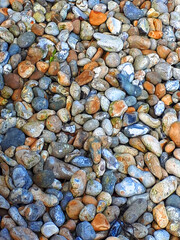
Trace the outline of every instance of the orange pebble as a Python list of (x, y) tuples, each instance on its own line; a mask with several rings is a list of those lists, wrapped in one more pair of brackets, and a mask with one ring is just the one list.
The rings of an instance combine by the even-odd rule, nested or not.
[(126, 113), (131, 113), (136, 111), (134, 107), (128, 107), (128, 110), (127, 108)]
[(13, 101), (22, 101), (21, 94), (22, 89), (15, 89), (12, 96), (11, 97)]
[(1, 13), (6, 16), (8, 16), (8, 10), (7, 12), (8, 8), (0, 8), (0, 13)]
[(88, 63), (85, 65), (84, 66), (84, 70), (91, 70), (91, 71), (95, 68), (99, 66), (97, 62), (93, 61), (93, 62)]
[(82, 201), (85, 205), (89, 204), (93, 204), (93, 205), (97, 206), (97, 202), (98, 203), (95, 197), (89, 195), (85, 195), (82, 199)]
[(154, 19), (153, 21), (155, 28), (156, 31), (158, 31), (162, 32), (162, 21), (159, 19)]
[(149, 49), (145, 50), (141, 50), (141, 51), (143, 55), (147, 55), (152, 53), (156, 53), (156, 51)]
[(158, 83), (155, 88), (155, 94), (160, 100), (166, 93), (166, 89), (164, 84), (162, 83)]
[(137, 19), (136, 21), (135, 19), (133, 23), (134, 27), (137, 27), (138, 23)]
[(176, 47), (176, 52), (178, 55), (179, 61), (180, 59), (180, 47), (178, 47), (177, 49)]
[(9, 0), (9, 2), (11, 5), (16, 1), (20, 2), (22, 5), (24, 2), (24, 0)]
[(145, 2), (141, 4), (140, 9), (144, 8), (149, 9), (150, 9), (151, 5), (151, 2), (149, 1), (145, 1)]
[(95, 61), (99, 59), (103, 54), (103, 52), (104, 52), (102, 48), (98, 48), (97, 52), (96, 53), (91, 60), (91, 61)]
[(172, 98), (170, 94), (166, 94), (161, 100), (166, 104), (164, 105), (168, 105), (168, 106), (172, 104), (173, 103)]
[(98, 213), (95, 217), (91, 223), (91, 224), (93, 227), (95, 231), (105, 231), (110, 229), (110, 225), (104, 214), (100, 213)]
[(42, 61), (36, 63), (36, 65), (37, 69), (42, 72), (45, 73), (46, 73), (49, 67), (49, 63), (45, 62), (40, 62)]
[(29, 146), (23, 145), (22, 146), (18, 146), (16, 149), (16, 152), (20, 150), (29, 150)]
[(27, 137), (25, 141), (25, 145), (30, 146), (36, 141), (36, 138), (31, 137)]
[(154, 221), (152, 223), (152, 228), (154, 228), (156, 230), (160, 230), (161, 229), (158, 224)]
[(119, 83), (117, 79), (111, 75), (109, 74), (108, 73), (105, 77), (105, 80), (112, 86), (117, 88), (118, 86), (119, 88)]
[(168, 143), (168, 140), (167, 139), (163, 139), (160, 141), (160, 145), (163, 150), (164, 146)]
[(155, 90), (155, 88), (153, 84), (148, 81), (145, 81), (143, 85), (145, 89), (145, 91), (146, 89), (149, 94), (154, 94)]
[(99, 12), (92, 10), (91, 11), (89, 17), (89, 21), (91, 25), (99, 26), (100, 25), (105, 22), (107, 18), (106, 14), (102, 13), (103, 12)]
[(171, 51), (168, 47), (160, 45), (157, 47), (157, 53), (160, 57), (161, 58), (166, 59), (169, 54)]
[(71, 219), (67, 221), (63, 226), (64, 227), (70, 230), (70, 231), (74, 231), (76, 227), (76, 224), (74, 220)]
[(175, 145), (173, 141), (171, 141), (165, 146), (165, 151), (168, 153), (172, 153), (170, 152), (174, 151), (175, 147)]
[(162, 38), (163, 34), (163, 32), (161, 31), (150, 31), (148, 34), (148, 36), (154, 39), (158, 39)]

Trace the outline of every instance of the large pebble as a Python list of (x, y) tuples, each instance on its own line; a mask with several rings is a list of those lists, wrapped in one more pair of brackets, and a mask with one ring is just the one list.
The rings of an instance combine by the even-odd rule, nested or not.
[(145, 192), (145, 188), (137, 179), (129, 177), (127, 177), (123, 179), (121, 183), (116, 184), (115, 189), (116, 193), (120, 196), (125, 197), (130, 197), (137, 194), (141, 194)]
[(165, 199), (169, 196), (176, 190), (177, 186), (177, 178), (174, 176), (169, 176), (167, 177), (158, 183), (154, 185), (150, 192), (150, 196), (151, 200), (155, 203), (158, 203)]

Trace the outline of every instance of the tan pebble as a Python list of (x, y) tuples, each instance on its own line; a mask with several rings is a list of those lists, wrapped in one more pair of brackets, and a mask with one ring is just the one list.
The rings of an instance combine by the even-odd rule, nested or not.
[(166, 211), (166, 209), (164, 203), (165, 202), (162, 202), (160, 203), (156, 206), (153, 208), (153, 216), (155, 221), (156, 221), (160, 228), (165, 228), (167, 225), (169, 221), (168, 218)]

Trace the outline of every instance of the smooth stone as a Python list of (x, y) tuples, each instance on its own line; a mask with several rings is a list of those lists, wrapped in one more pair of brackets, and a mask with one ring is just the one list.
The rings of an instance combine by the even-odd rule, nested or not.
[(158, 63), (155, 67), (155, 72), (157, 72), (163, 80), (169, 80), (172, 76), (172, 69), (171, 65), (166, 62), (162, 62), (164, 63)]
[(147, 171), (143, 171), (135, 166), (132, 165), (128, 167), (128, 174), (132, 177), (136, 178), (147, 188), (148, 188), (154, 185), (156, 181), (155, 177), (149, 172)]
[(105, 92), (105, 95), (107, 98), (108, 99), (111, 101), (123, 100), (124, 99), (126, 94), (121, 90), (114, 87), (110, 87), (112, 88), (108, 88)]
[(153, 118), (147, 113), (140, 112), (139, 115), (139, 119), (144, 123), (150, 127), (154, 128), (158, 128), (161, 124), (160, 120), (158, 119)]
[(24, 33), (18, 37), (17, 42), (20, 48), (26, 48), (30, 47), (35, 40), (35, 34), (32, 32), (26, 32)]
[(35, 137), (35, 138), (39, 137), (42, 132), (44, 128), (44, 124), (43, 121), (30, 121), (23, 125), (23, 127), (21, 128), (24, 133), (28, 136), (31, 137)]
[(107, 171), (103, 174), (102, 179), (102, 187), (103, 191), (107, 192), (112, 195), (114, 191), (115, 184), (117, 180), (117, 179), (114, 174), (113, 171)]
[(39, 239), (37, 235), (31, 230), (27, 228), (19, 226), (18, 226), (11, 228), (10, 233), (11, 237), (17, 240), (26, 239), (28, 238), (28, 240), (37, 240)]
[(0, 208), (5, 209), (9, 209), (10, 208), (10, 204), (8, 202), (4, 197), (0, 195)]
[(17, 147), (23, 145), (24, 145), (25, 141), (25, 134), (20, 130), (16, 128), (10, 128), (6, 133), (4, 138), (3, 139), (1, 143), (2, 150), (4, 151), (10, 147), (13, 146)]
[(165, 204), (167, 206), (173, 206), (171, 207), (179, 208), (180, 210), (180, 197), (178, 195), (174, 194), (171, 195), (166, 199)]
[(82, 156), (78, 156), (74, 158), (73, 159), (71, 162), (72, 164), (78, 167), (91, 167), (93, 164), (92, 160), (89, 158)]
[(158, 203), (162, 201), (168, 197), (176, 190), (177, 186), (177, 178), (174, 176), (169, 176), (167, 177), (158, 183), (154, 185), (150, 192), (150, 196), (151, 200), (155, 203)]
[(170, 239), (170, 235), (167, 231), (162, 229), (163, 230), (158, 230), (154, 232), (154, 234), (155, 240), (163, 240), (161, 239), (165, 240), (169, 240)]
[(53, 235), (58, 233), (59, 231), (58, 227), (52, 222), (46, 222), (41, 228), (41, 233), (47, 238), (51, 237)]
[(130, 197), (137, 194), (141, 194), (145, 192), (145, 188), (137, 179), (129, 177), (127, 177), (123, 179), (121, 183), (116, 184), (115, 188), (115, 192), (120, 196), (125, 197)]
[(121, 39), (118, 37), (104, 34), (100, 33), (94, 33), (93, 37), (97, 40), (97, 44), (106, 51), (113, 52), (117, 52), (121, 51), (123, 47), (123, 43)]
[(124, 134), (128, 137), (134, 137), (141, 136), (147, 134), (150, 130), (151, 129), (147, 126), (139, 123), (134, 123), (136, 124), (133, 124), (124, 128)]
[(58, 205), (59, 206), (55, 206), (51, 208), (50, 209), (49, 213), (53, 221), (56, 225), (58, 227), (62, 226), (64, 224), (65, 220), (65, 216), (60, 206)]
[(86, 186), (87, 180), (86, 174), (85, 171), (81, 170), (78, 171), (72, 175), (71, 179), (70, 180), (70, 190), (72, 193), (74, 197), (82, 196), (84, 194)]
[(165, 168), (168, 173), (173, 175), (177, 177), (180, 177), (180, 161), (178, 159), (174, 158), (171, 158), (167, 160), (165, 164)]
[(74, 149), (75, 148), (71, 145), (66, 143), (52, 142), (49, 146), (48, 150), (50, 154), (51, 155), (53, 156), (61, 159), (65, 157), (65, 155), (73, 151)]
[(146, 212), (148, 205), (148, 204), (147, 200), (143, 199), (137, 199), (137, 200), (133, 202), (125, 212), (123, 216), (123, 218), (126, 222), (131, 224), (136, 222), (143, 213)]
[(88, 221), (88, 222), (93, 220), (95, 216), (96, 212), (96, 208), (94, 204), (87, 204), (81, 211), (79, 215), (80, 222), (81, 221)]
[(142, 94), (142, 90), (139, 86), (131, 84), (129, 81), (129, 76), (127, 75), (122, 75), (122, 73), (121, 73), (117, 75), (117, 79), (118, 79), (121, 86), (127, 93), (127, 94), (131, 96), (138, 97)]
[(163, 101), (158, 101), (158, 102), (154, 107), (154, 111), (156, 116), (161, 116), (165, 109), (165, 105)]
[(147, 148), (149, 150), (155, 154), (159, 157), (162, 153), (162, 149), (160, 144), (158, 140), (154, 137), (151, 135), (145, 135), (141, 137), (141, 139), (143, 143)]
[(24, 149), (17, 151), (15, 154), (16, 159), (19, 164), (23, 165), (26, 169), (30, 169), (36, 165), (36, 164), (40, 162), (40, 156), (37, 152), (29, 150), (30, 149)]
[(42, 97), (35, 97), (32, 101), (32, 106), (36, 112), (38, 112), (44, 109), (48, 109), (48, 106), (49, 104), (47, 99)]
[(54, 176), (53, 171), (49, 170), (42, 170), (44, 171), (40, 171), (33, 176), (33, 180), (36, 185), (42, 188), (46, 188), (50, 186), (53, 182), (54, 180)]
[(27, 224), (23, 217), (21, 215), (16, 207), (12, 206), (9, 210), (8, 212), (10, 216), (18, 225), (23, 227), (27, 227)]
[(87, 183), (86, 190), (86, 194), (93, 196), (97, 196), (100, 192), (101, 194), (102, 188), (101, 182), (100, 184), (98, 181), (94, 180), (89, 180)]
[(145, 70), (149, 65), (150, 64), (150, 60), (148, 56), (143, 55), (139, 55), (135, 58), (134, 63), (134, 68), (136, 71), (141, 70)]
[(106, 161), (108, 170), (109, 169), (114, 170), (118, 169), (119, 165), (119, 164), (115, 156), (113, 156), (113, 155), (108, 149), (104, 148), (102, 150), (102, 156)]
[(32, 180), (27, 171), (22, 165), (18, 165), (14, 167), (12, 174), (12, 179), (15, 186), (15, 187), (19, 188), (18, 187), (22, 188), (29, 189), (29, 188), (32, 184), (33, 183)]
[(132, 21), (135, 20), (139, 19), (143, 17), (144, 17), (144, 13), (143, 10), (141, 10), (132, 3), (129, 1), (127, 1), (124, 6), (123, 8), (124, 14), (128, 19)]
[(95, 239), (96, 235), (96, 234), (92, 226), (89, 222), (85, 221), (84, 221), (80, 223), (79, 223), (76, 228), (76, 232), (77, 236), (81, 237), (84, 240), (91, 240)]
[(14, 204), (28, 204), (32, 202), (33, 201), (33, 197), (32, 193), (25, 189), (21, 188), (16, 188), (12, 190), (9, 196), (10, 201)]
[(60, 160), (54, 157), (50, 156), (51, 157), (48, 157), (45, 163), (44, 169), (52, 170), (54, 174), (57, 179), (65, 179), (70, 180), (73, 174), (79, 170), (79, 168)]

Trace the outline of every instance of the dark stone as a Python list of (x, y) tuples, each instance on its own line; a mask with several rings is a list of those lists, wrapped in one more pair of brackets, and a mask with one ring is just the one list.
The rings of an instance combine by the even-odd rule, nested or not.
[(20, 130), (16, 128), (10, 128), (5, 135), (5, 136), (1, 143), (2, 150), (4, 151), (10, 147), (13, 146), (17, 147), (23, 145), (24, 145), (25, 141), (25, 134)]
[(82, 156), (78, 156), (74, 158), (71, 162), (72, 164), (78, 167), (91, 167), (93, 164), (92, 160), (89, 158)]
[(50, 209), (49, 213), (54, 223), (59, 227), (63, 225), (65, 221), (65, 216), (60, 206), (58, 204), (57, 206), (50, 208)]
[(8, 51), (9, 51), (10, 56), (17, 54), (21, 52), (21, 50), (19, 46), (17, 44), (13, 43), (14, 44), (11, 44)]
[(1, 91), (4, 87), (4, 80), (2, 74), (0, 74), (0, 89)]
[(13, 184), (14, 182), (15, 187), (19, 187), (27, 189), (29, 189), (33, 182), (32, 181), (32, 180), (27, 171), (22, 165), (18, 165), (14, 167), (12, 174)]
[(96, 234), (92, 226), (89, 222), (85, 221), (84, 221), (80, 223), (79, 223), (76, 228), (76, 230), (77, 236), (81, 237), (84, 240), (91, 240), (95, 239), (96, 235)]
[(41, 226), (42, 228), (43, 222), (41, 221), (32, 221), (34, 222), (29, 222), (28, 224), (28, 228), (32, 230), (34, 232), (40, 232), (41, 230)]
[(113, 171), (106, 171), (103, 176), (102, 179), (102, 185), (103, 191), (107, 192), (111, 195), (113, 194), (114, 190), (115, 184), (117, 180), (114, 174), (113, 175)]
[(33, 178), (33, 180), (37, 186), (41, 187), (42, 188), (46, 188), (50, 186), (53, 182), (55, 177), (53, 171), (51, 170), (43, 170), (45, 171), (41, 171), (35, 174)]
[(42, 110), (43, 109), (48, 109), (48, 104), (49, 106), (48, 100), (42, 97), (35, 97), (32, 101), (32, 106), (36, 112), (38, 112)]
[(26, 48), (30, 47), (35, 40), (35, 34), (32, 32), (26, 32), (24, 33), (18, 37), (17, 42), (20, 48)]
[(64, 192), (63, 194), (63, 198), (60, 204), (62, 209), (65, 210), (68, 203), (70, 201), (74, 198), (73, 197), (72, 193), (68, 191), (69, 192)]
[(141, 10), (132, 3), (129, 1), (127, 1), (124, 6), (123, 11), (124, 11), (124, 15), (130, 20), (132, 21), (135, 20), (142, 18), (145, 15), (143, 10)]

